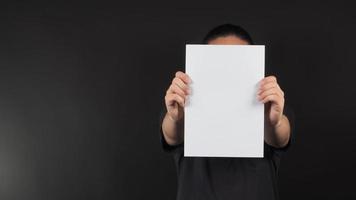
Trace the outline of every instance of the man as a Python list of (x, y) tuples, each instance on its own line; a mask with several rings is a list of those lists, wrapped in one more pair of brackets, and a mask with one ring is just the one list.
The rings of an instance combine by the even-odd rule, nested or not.
[[(162, 120), (161, 131), (161, 140), (164, 150), (172, 153), (177, 168), (178, 184), (177, 200), (204, 200), (217, 199), (221, 200), (240, 199), (248, 200), (251, 199), (278, 199), (277, 181), (277, 177), (281, 153), (290, 146), (292, 126), (292, 117), (285, 108), (284, 103), (284, 93), (278, 84), (275, 76), (269, 76), (261, 80), (259, 84), (259, 90), (256, 98), (261, 102), (265, 104), (265, 131), (264, 158), (226, 158), (192, 157), (184, 157), (184, 150), (183, 145), (184, 110), (185, 102), (190, 93), (189, 83), (192, 81), (188, 74), (178, 71), (172, 81), (166, 93), (165, 100), (165, 104), (167, 112)], [(208, 33), (204, 40), (204, 44), (233, 45), (247, 45), (254, 44), (249, 34), (241, 27), (229, 24), (225, 24), (215, 28)]]

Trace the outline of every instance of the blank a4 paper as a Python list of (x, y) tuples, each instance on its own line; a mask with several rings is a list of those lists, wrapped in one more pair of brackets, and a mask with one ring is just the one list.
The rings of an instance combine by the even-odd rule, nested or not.
[(185, 106), (184, 131), (184, 155), (191, 157), (263, 157), (264, 141), (264, 105), (257, 100), (258, 84), (264, 77), (265, 49), (264, 45), (186, 45), (186, 73), (191, 77), (192, 81), (190, 87), (192, 92), (187, 101)]

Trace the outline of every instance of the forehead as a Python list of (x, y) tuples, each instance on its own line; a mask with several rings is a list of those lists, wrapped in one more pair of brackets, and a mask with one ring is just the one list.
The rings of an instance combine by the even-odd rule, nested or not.
[(224, 36), (218, 37), (209, 41), (208, 44), (221, 45), (248, 45), (248, 42), (244, 40), (243, 40), (238, 37), (231, 35), (227, 35), (229, 36)]

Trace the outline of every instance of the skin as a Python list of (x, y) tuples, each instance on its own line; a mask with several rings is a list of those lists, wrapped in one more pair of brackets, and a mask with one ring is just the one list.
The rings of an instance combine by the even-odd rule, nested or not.
[[(278, 84), (276, 76), (267, 76), (259, 82), (259, 89), (256, 97), (261, 103), (265, 104), (265, 142), (270, 145), (277, 148), (282, 148), (287, 145), (290, 137), (290, 124), (288, 118), (283, 114), (284, 104), (284, 93)], [(192, 81), (188, 75), (180, 71), (177, 71), (173, 79), (171, 84), (166, 92), (165, 101), (167, 112), (163, 120), (162, 127), (163, 134), (168, 144), (174, 146), (183, 143), (184, 111), (185, 102), (191, 92), (189, 85)], [(226, 36), (213, 39), (207, 44), (228, 45), (248, 45), (247, 42), (235, 36)]]

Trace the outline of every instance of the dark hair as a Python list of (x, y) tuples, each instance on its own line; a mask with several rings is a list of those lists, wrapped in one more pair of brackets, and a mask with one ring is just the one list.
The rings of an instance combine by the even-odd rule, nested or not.
[(236, 25), (230, 24), (222, 24), (224, 25), (220, 25), (214, 28), (210, 31), (208, 33), (204, 38), (203, 42), (204, 44), (208, 44), (208, 42), (219, 37), (231, 36), (235, 36), (247, 42), (252, 45), (253, 43), (253, 41), (251, 37), (248, 32), (241, 27)]

